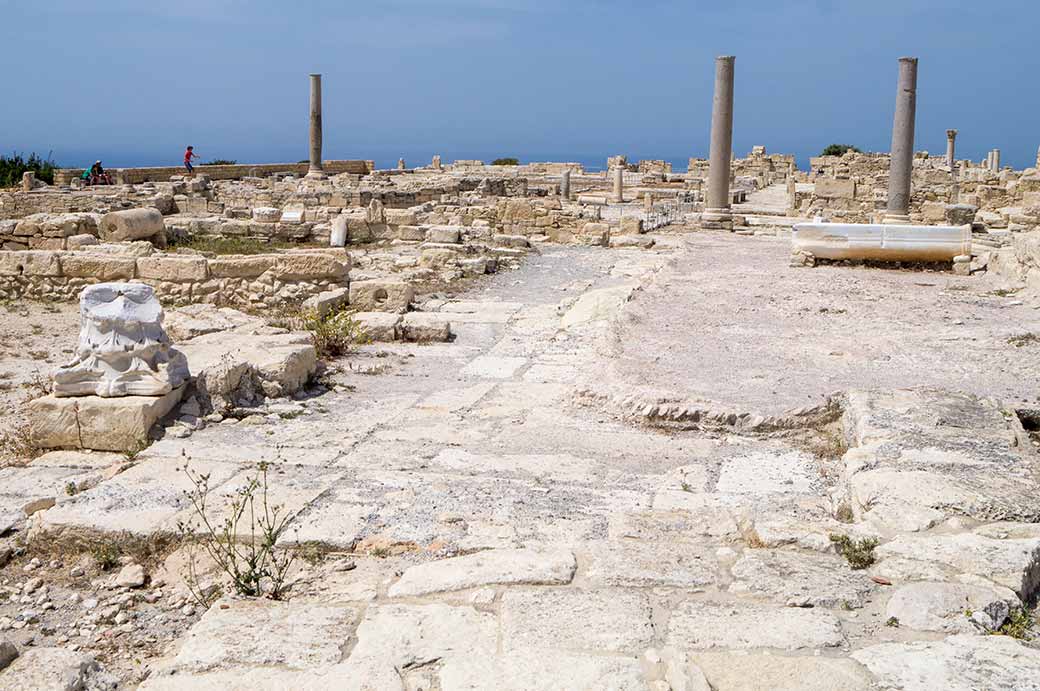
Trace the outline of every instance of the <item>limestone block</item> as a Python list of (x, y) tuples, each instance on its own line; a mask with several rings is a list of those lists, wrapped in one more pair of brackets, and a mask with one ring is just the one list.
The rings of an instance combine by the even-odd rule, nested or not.
[(625, 216), (620, 219), (620, 233), (628, 235), (636, 234), (640, 234), (644, 232), (643, 227), (643, 220), (637, 217)]
[(137, 274), (139, 278), (173, 282), (189, 282), (206, 280), (208, 274), (207, 267), (207, 261), (205, 257), (189, 257), (155, 256), (153, 257), (142, 257), (137, 260)]
[(92, 284), (83, 290), (80, 300), (81, 329), (75, 361), (54, 370), (54, 396), (74, 396), (95, 395), (104, 397), (164, 395), (183, 384), (188, 377), (187, 365), (182, 354), (171, 347), (170, 341), (162, 326), (163, 310), (151, 287), (140, 283), (117, 283)]
[(62, 271), (65, 276), (76, 278), (90, 278), (102, 281), (112, 281), (129, 280), (135, 278), (136, 272), (136, 260), (131, 257), (123, 257), (104, 254), (92, 254), (84, 252), (62, 254), (61, 261)]
[(209, 333), (234, 330), (247, 331), (256, 331), (265, 328), (266, 324), (262, 318), (249, 315), (231, 308), (217, 308), (210, 305), (194, 304), (178, 308), (167, 313), (164, 325), (169, 335), (177, 341), (185, 341)]
[(975, 214), (977, 213), (977, 207), (969, 204), (951, 204), (945, 206), (944, 220), (947, 225), (958, 226), (970, 224), (974, 221)]
[(946, 218), (946, 205), (941, 202), (926, 201), (922, 205), (921, 209), (924, 223), (933, 224), (943, 223)]
[(140, 208), (111, 212), (102, 217), (99, 228), (101, 238), (107, 241), (141, 240), (165, 234), (165, 226), (161, 213), (155, 208)]
[(397, 239), (408, 241), (424, 241), (426, 238), (426, 231), (421, 227), (414, 225), (401, 225), (397, 227)]
[(0, 251), (0, 276), (62, 276), (58, 252), (39, 250), (37, 251)]
[(389, 597), (412, 597), (438, 592), (453, 591), (488, 585), (564, 585), (571, 582), (576, 568), (575, 556), (568, 550), (500, 549), (436, 561), (411, 567), (405, 571), (400, 580), (388, 590)]
[(399, 336), (399, 326), (402, 320), (401, 315), (384, 312), (361, 312), (353, 315), (355, 320), (370, 340), (376, 342), (391, 342), (397, 340)]
[(525, 236), (519, 235), (496, 234), (492, 238), (492, 240), (496, 245), (504, 247), (521, 248), (525, 248), (530, 247), (530, 242)]
[(77, 448), (112, 451), (132, 451), (148, 443), (150, 431), (155, 424), (172, 410), (181, 399), (185, 389), (181, 386), (162, 396), (128, 396), (105, 398), (97, 396), (58, 397), (51, 395), (33, 400), (28, 405), (30, 426), (34, 441), (42, 448)]
[(856, 184), (854, 180), (848, 179), (835, 179), (822, 177), (817, 180), (815, 186), (815, 193), (817, 197), (832, 199), (854, 199), (856, 195)]
[(67, 237), (66, 244), (67, 249), (72, 250), (76, 250), (84, 247), (93, 246), (98, 244), (98, 240), (94, 235), (88, 234), (78, 234)]
[(36, 237), (28, 237), (28, 245), (29, 249), (38, 250), (50, 250), (52, 251), (65, 249), (65, 241), (60, 238)]
[(282, 212), (279, 222), (287, 224), (301, 224), (304, 220), (304, 210), (287, 210)]
[(277, 260), (271, 270), (272, 275), (283, 280), (320, 279), (327, 279), (339, 282), (347, 277), (350, 266), (349, 255), (313, 252), (315, 253), (295, 253), (278, 255)]
[(461, 240), (460, 228), (450, 226), (433, 226), (426, 232), (426, 242), (458, 244)]
[(263, 274), (275, 266), (278, 257), (274, 255), (258, 255), (254, 256), (247, 256), (221, 257), (209, 259), (208, 264), (209, 274), (215, 278), (254, 278)]
[(0, 690), (5, 691), (26, 690), (48, 690), (73, 691), (89, 688), (97, 688), (88, 684), (91, 675), (100, 669), (93, 657), (82, 652), (56, 647), (29, 647), (0, 674)]
[(309, 310), (313, 310), (321, 317), (349, 304), (349, 288), (343, 287), (322, 292), (309, 298), (303, 302), (303, 308)]
[(736, 652), (694, 652), (689, 657), (700, 669), (713, 691), (868, 691), (876, 688), (869, 674), (856, 662), (848, 659), (818, 656), (783, 656), (775, 654), (740, 651)]
[(483, 257), (460, 260), (458, 263), (463, 275), (470, 278), (480, 276), (489, 273), (488, 267), (489, 263), (487, 258)]
[(897, 619), (900, 626), (922, 631), (936, 631), (948, 633), (971, 633), (996, 630), (1004, 623), (1013, 608), (1022, 606), (1019, 598), (1009, 589), (994, 585), (987, 586), (961, 583), (936, 583), (920, 582), (901, 586), (891, 597), (886, 608), (885, 617)]
[(406, 282), (374, 280), (357, 281), (350, 283), (349, 302), (358, 311), (376, 311), (400, 313), (406, 312), (414, 297), (414, 289)]
[(419, 262), (420, 266), (431, 269), (440, 269), (455, 264), (460, 255), (458, 250), (442, 247), (427, 248), (423, 250)]
[(418, 222), (418, 215), (413, 209), (385, 209), (384, 214), (386, 224), (396, 226), (415, 226)]
[(255, 207), (252, 212), (252, 217), (254, 221), (265, 223), (275, 223), (279, 222), (282, 216), (282, 212), (280, 209), (272, 207)]
[(610, 236), (609, 243), (609, 247), (635, 247), (643, 249), (649, 249), (653, 247), (655, 243), (654, 238), (643, 235), (622, 235), (620, 236)]
[(335, 247), (345, 247), (348, 237), (348, 227), (347, 218), (342, 215), (338, 215), (332, 221), (330, 231), (330, 246)]
[(412, 312), (404, 315), (400, 325), (400, 333), (403, 340), (414, 342), (445, 342), (451, 339), (451, 327), (449, 319), (444, 315), (435, 313), (417, 312)]
[(957, 255), (971, 254), (971, 229), (967, 226), (928, 226), (876, 224), (801, 223), (795, 225), (791, 235), (793, 252), (809, 252), (816, 258), (833, 259), (845, 259), (938, 262), (950, 261)]

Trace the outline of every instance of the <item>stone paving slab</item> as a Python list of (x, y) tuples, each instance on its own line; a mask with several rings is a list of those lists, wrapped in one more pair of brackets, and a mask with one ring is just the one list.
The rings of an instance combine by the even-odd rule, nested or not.
[(644, 691), (652, 688), (645, 680), (638, 659), (630, 657), (607, 657), (600, 655), (584, 655), (539, 649), (511, 651), (499, 656), (453, 659), (444, 664), (440, 674), (440, 688), (444, 691), (456, 691), (480, 689), (493, 687), (502, 691), (528, 691), (532, 689), (608, 689), (612, 691)]
[(638, 654), (651, 644), (654, 634), (650, 602), (645, 594), (631, 590), (585, 590), (570, 588), (542, 588), (533, 590), (509, 590), (501, 598), (501, 623), (503, 647), (507, 650), (529, 648), (575, 651), (606, 651), (620, 653)]
[(831, 613), (816, 609), (804, 609), (751, 604), (742, 602), (724, 603), (705, 601), (690, 601), (681, 604), (669, 617), (666, 645), (682, 650), (721, 648), (727, 649), (772, 648), (787, 650), (829, 648), (843, 645), (845, 640), (839, 620)]
[(403, 573), (401, 579), (390, 588), (388, 593), (389, 597), (412, 597), (437, 592), (459, 590), (488, 585), (561, 585), (569, 583), (573, 577), (576, 567), (574, 555), (568, 550), (542, 550), (519, 549), (515, 550), (493, 550), (428, 563), (412, 567)]

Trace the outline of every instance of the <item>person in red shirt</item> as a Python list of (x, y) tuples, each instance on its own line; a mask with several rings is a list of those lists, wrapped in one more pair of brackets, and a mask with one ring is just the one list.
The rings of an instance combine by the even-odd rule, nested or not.
[(189, 175), (193, 175), (194, 168), (191, 162), (193, 158), (199, 158), (193, 151), (193, 146), (187, 146), (186, 150), (184, 154), (184, 165)]

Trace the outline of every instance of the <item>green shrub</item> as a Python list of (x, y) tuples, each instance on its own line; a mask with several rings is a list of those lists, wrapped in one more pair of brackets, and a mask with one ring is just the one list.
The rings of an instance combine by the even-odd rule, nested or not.
[(238, 161), (229, 159), (222, 159), (218, 158), (203, 163), (202, 165), (236, 165)]
[(519, 160), (516, 158), (512, 158), (509, 157), (505, 158), (499, 158), (494, 160), (490, 165), (497, 166), (514, 166), (519, 165)]
[(9, 187), (19, 185), (25, 172), (32, 171), (36, 173), (36, 178), (49, 184), (53, 184), (54, 178), (54, 170), (59, 166), (51, 158), (51, 153), (45, 160), (33, 152), (27, 159), (18, 153), (12, 153), (11, 156), (0, 156), (0, 187)]
[(836, 545), (840, 554), (845, 557), (851, 568), (856, 569), (863, 569), (873, 564), (875, 560), (874, 551), (878, 544), (878, 540), (874, 538), (855, 539), (846, 535), (830, 534), (829, 540)]
[(860, 149), (852, 145), (846, 144), (831, 144), (822, 151), (821, 156), (842, 156), (848, 151), (852, 151), (856, 153), (861, 153)]

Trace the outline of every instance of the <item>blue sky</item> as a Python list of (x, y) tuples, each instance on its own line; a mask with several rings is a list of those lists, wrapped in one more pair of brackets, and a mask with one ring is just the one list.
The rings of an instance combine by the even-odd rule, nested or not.
[(920, 57), (916, 148), (943, 153), (947, 127), (960, 130), (958, 154), (981, 160), (990, 148), (1001, 148), (1003, 162), (1022, 167), (1033, 164), (1040, 141), (1040, 4), (1034, 0), (721, 1), (487, 0), (252, 1), (238, 0), (0, 0), (0, 35), (7, 59), (0, 102), (0, 151), (48, 152), (68, 166), (103, 158), (109, 165), (178, 164), (185, 144), (193, 143), (204, 160), (217, 157), (251, 161), (293, 161), (307, 158), (308, 72), (323, 73), (325, 158), (374, 158), (383, 167), (403, 156), (411, 163), (426, 163), (434, 152), (450, 159), (513, 156), (526, 160), (577, 160), (601, 164), (609, 154), (668, 159), (685, 166), (686, 157), (707, 154), (715, 55), (736, 55), (735, 151), (742, 156), (756, 143), (806, 160), (832, 141), (871, 150), (888, 150), (899, 55)]

